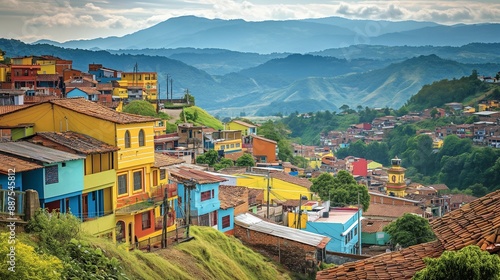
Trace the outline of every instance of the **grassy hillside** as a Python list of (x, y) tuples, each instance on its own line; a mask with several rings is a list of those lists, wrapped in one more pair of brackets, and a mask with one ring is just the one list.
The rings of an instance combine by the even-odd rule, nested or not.
[[(194, 124), (195, 125), (202, 125), (210, 127), (216, 129), (223, 129), (224, 125), (218, 119), (211, 115), (203, 109), (197, 106), (190, 106), (192, 107), (187, 107), (182, 110), (185, 112), (180, 114), (180, 118), (177, 122), (182, 122), (186, 121)], [(186, 117), (184, 120), (183, 113)]]
[[(209, 227), (200, 227), (192, 226), (190, 235), (194, 237), (191, 241), (172, 246), (168, 248), (149, 253), (140, 251), (130, 251), (105, 239), (87, 236), (81, 236), (81, 244), (90, 244), (91, 247), (98, 248), (109, 258), (114, 258), (118, 261), (121, 272), (117, 279), (144, 279), (148, 280), (165, 279), (184, 279), (188, 280), (209, 279), (291, 279), (288, 273), (263, 256), (242, 245), (240, 241), (233, 237), (229, 237), (218, 231)], [(39, 241), (35, 235), (23, 233), (18, 233), (16, 237), (18, 247), (21, 243), (33, 247), (38, 252)], [(41, 254), (43, 259), (53, 258), (49, 255)], [(4, 274), (0, 273), (0, 278), (7, 276), (7, 271)], [(19, 270), (23, 261), (18, 259)], [(42, 276), (36, 279), (50, 279)], [(5, 232), (5, 227), (0, 230)]]

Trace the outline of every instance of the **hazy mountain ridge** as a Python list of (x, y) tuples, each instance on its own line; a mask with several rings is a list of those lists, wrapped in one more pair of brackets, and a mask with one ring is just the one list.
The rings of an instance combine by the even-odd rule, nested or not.
[[(0, 47), (9, 56), (49, 54), (73, 60), (74, 68), (86, 71), (89, 63), (101, 63), (107, 67), (131, 72), (136, 62), (139, 66), (139, 71), (157, 71), (159, 79), (161, 96), (165, 98), (166, 74), (170, 74), (174, 81), (174, 97), (181, 97), (186, 89), (195, 96), (197, 105), (215, 115), (226, 116), (239, 116), (240, 112), (250, 115), (267, 115), (277, 113), (308, 112), (328, 109), (332, 111), (344, 104), (354, 107), (358, 105), (373, 107), (383, 107), (387, 106), (397, 108), (402, 105), (424, 85), (438, 80), (458, 78), (470, 75), (473, 69), (481, 73), (496, 74), (500, 69), (500, 64), (465, 64), (441, 58), (435, 55), (421, 56), (402, 61), (396, 60), (392, 62), (388, 60), (356, 59), (351, 60), (317, 56), (295, 54), (282, 58), (270, 60), (256, 67), (221, 76), (213, 75), (174, 59), (158, 56), (114, 54), (104, 51), (94, 51), (61, 48), (48, 45), (30, 45), (14, 40), (0, 39)], [(478, 44), (476, 49), (487, 54), (491, 46)]]
[(500, 33), (500, 24), (487, 24), (446, 26), (430, 22), (402, 21), (398, 22), (367, 20), (354, 20), (331, 17), (319, 19), (250, 22), (242, 20), (209, 19), (192, 16), (172, 18), (148, 28), (120, 37), (99, 38), (88, 40), (76, 40), (57, 44), (48, 40), (43, 42), (65, 47), (90, 49), (94, 48), (107, 49), (175, 48), (185, 47), (204, 48), (218, 48), (244, 52), (268, 53), (279, 52), (292, 52), (305, 53), (360, 44), (407, 45), (445, 45), (456, 46), (476, 42), (500, 42), (500, 37), (492, 35)]

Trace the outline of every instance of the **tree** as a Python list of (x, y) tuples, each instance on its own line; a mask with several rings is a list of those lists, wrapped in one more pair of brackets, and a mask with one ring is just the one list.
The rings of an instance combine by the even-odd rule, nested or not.
[(413, 278), (415, 280), (453, 280), (457, 279), (480, 280), (495, 280), (500, 279), (500, 256), (483, 251), (478, 246), (470, 245), (458, 251), (446, 251), (438, 258), (424, 258), (424, 260), (426, 267), (415, 274)]
[(344, 113), (346, 113), (350, 108), (347, 104), (343, 104), (339, 109)]
[(350, 173), (344, 170), (340, 170), (336, 176), (334, 176), (328, 173), (323, 173), (312, 181), (313, 183), (311, 190), (317, 193), (323, 201), (330, 200), (332, 205), (344, 206), (351, 205), (357, 205), (358, 201), (358, 194), (359, 196), (359, 201), (364, 211), (368, 210), (370, 199), (367, 188), (363, 185), (358, 184)]
[(210, 150), (200, 155), (196, 158), (196, 163), (203, 164), (207, 164), (212, 167), (213, 166), (219, 161), (219, 155), (217, 151), (213, 150)]
[(213, 165), (213, 166), (216, 171), (221, 169), (234, 166), (234, 162), (230, 159), (226, 158), (221, 158), (218, 162)]
[(132, 101), (123, 108), (123, 112), (132, 114), (136, 114), (138, 115), (156, 117), (157, 113), (154, 107), (150, 102), (143, 100), (136, 100)]
[(387, 233), (391, 236), (391, 240), (392, 244), (399, 244), (403, 247), (406, 247), (414, 245), (431, 241), (435, 239), (435, 236), (430, 226), (428, 221), (424, 218), (414, 214), (409, 213), (405, 213), (403, 216), (392, 222), (383, 228), (383, 231)]
[(244, 166), (251, 167), (255, 166), (255, 161), (252, 155), (248, 153), (246, 153), (244, 154), (236, 160), (236, 166)]

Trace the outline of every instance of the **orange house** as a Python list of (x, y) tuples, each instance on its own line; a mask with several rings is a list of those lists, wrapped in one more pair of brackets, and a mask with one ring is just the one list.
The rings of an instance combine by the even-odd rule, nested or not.
[(278, 151), (277, 142), (260, 136), (254, 135), (248, 135), (243, 138), (244, 141), (243, 148), (247, 148), (247, 152), (249, 152), (256, 158), (256, 162), (261, 163), (274, 163), (278, 162)]

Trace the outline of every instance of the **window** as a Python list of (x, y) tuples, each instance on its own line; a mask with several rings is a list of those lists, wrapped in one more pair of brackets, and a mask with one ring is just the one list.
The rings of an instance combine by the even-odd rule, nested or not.
[(133, 190), (136, 191), (141, 190), (142, 188), (142, 171), (136, 171), (134, 172), (133, 173)]
[(223, 217), (222, 218), (222, 227), (223, 229), (226, 228), (230, 227), (230, 216), (228, 215)]
[(148, 229), (151, 227), (151, 220), (150, 213), (149, 211), (147, 212), (142, 213), (142, 228), (143, 230)]
[(139, 132), (138, 138), (139, 144), (140, 147), (145, 146), (145, 138), (144, 131), (141, 129)]
[(54, 165), (52, 166), (46, 166), (45, 169), (45, 184), (51, 184), (58, 183), (58, 165)]
[(128, 130), (125, 132), (125, 136), (123, 137), (125, 137), (124, 142), (125, 140), (125, 148), (130, 148), (131, 144), (130, 133)]
[(212, 198), (211, 195), (211, 191), (203, 191), (205, 192), (201, 192), (201, 201), (205, 201), (210, 199)]
[(125, 174), (123, 174), (118, 176), (118, 195), (126, 194), (128, 192), (127, 189), (127, 175)]
[(236, 148), (239, 148), (240, 147), (240, 143), (236, 143)]
[(162, 180), (166, 179), (166, 170), (164, 169), (160, 169), (160, 180)]
[(357, 225), (354, 229), (354, 235), (355, 237), (358, 233), (358, 229)]

